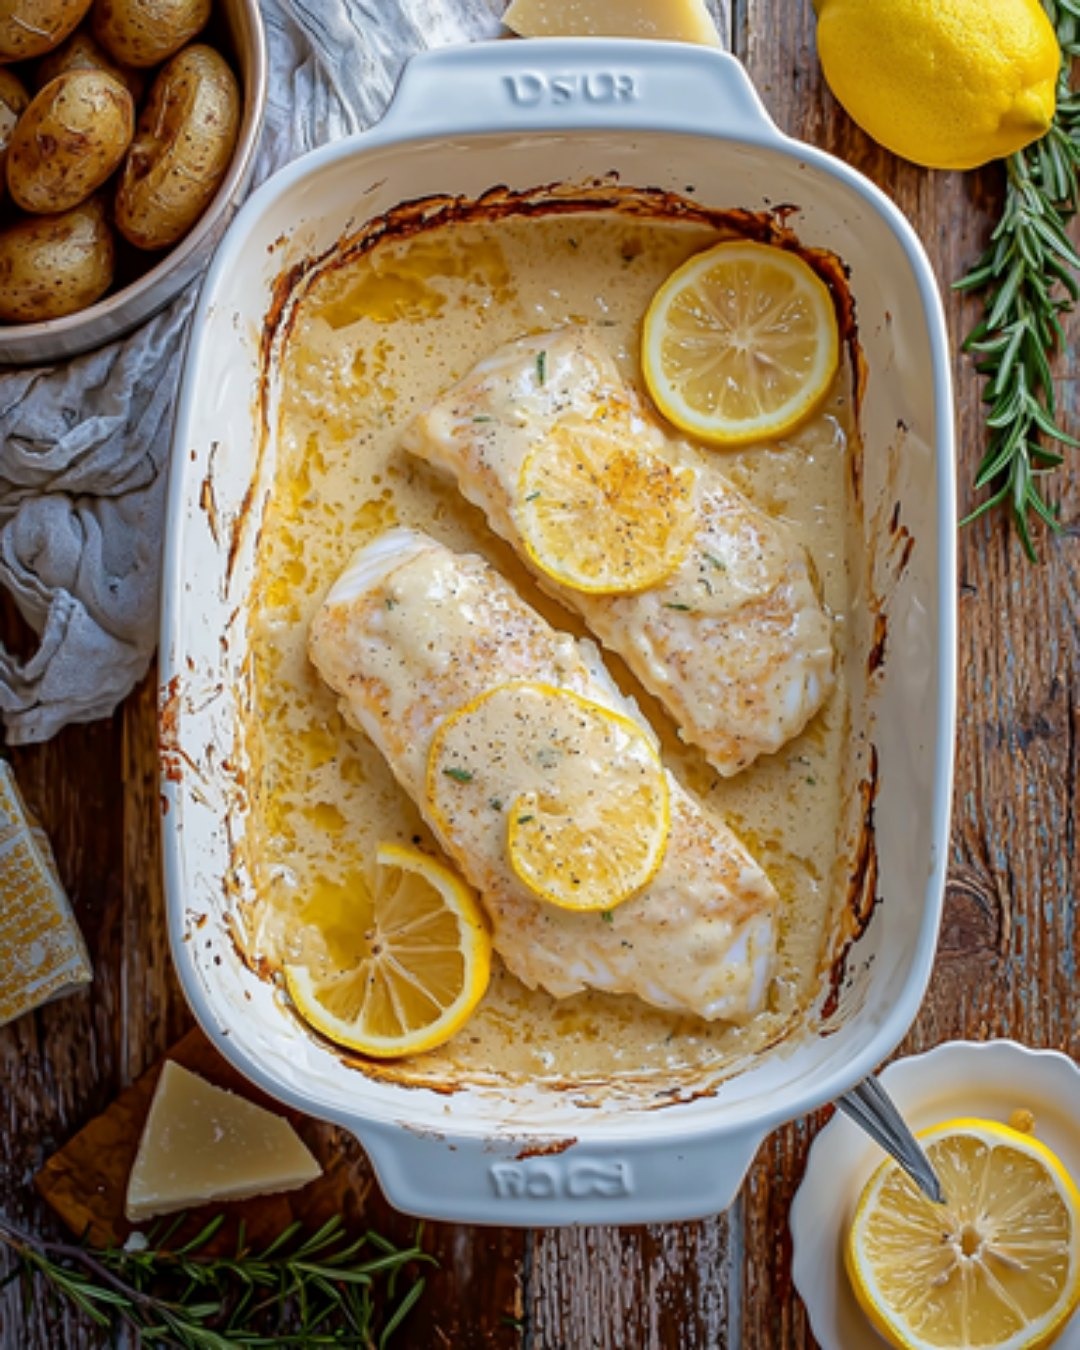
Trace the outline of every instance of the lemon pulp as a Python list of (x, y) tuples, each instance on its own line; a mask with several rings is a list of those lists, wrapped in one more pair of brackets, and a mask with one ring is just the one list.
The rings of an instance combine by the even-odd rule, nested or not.
[(891, 1344), (911, 1350), (977, 1347), (981, 1350), (1033, 1350), (1051, 1344), (1080, 1299), (1080, 1193), (1055, 1155), (1040, 1141), (996, 1122), (960, 1119), (921, 1133), (919, 1137), (942, 1183), (948, 1203), (939, 1207), (924, 1197), (895, 1162), (886, 1162), (867, 1183), (847, 1238), (846, 1260), (855, 1293), (872, 1322)]
[(656, 586), (683, 563), (694, 531), (693, 471), (673, 465), (635, 440), (628, 413), (613, 408), (597, 418), (571, 426), (562, 425), (530, 451), (522, 466), (512, 510), (528, 557), (542, 573), (571, 588), (592, 593), (630, 593)]
[(473, 892), (452, 870), (419, 850), (384, 843), (377, 850), (372, 896), (356, 895), (352, 906), (342, 893), (329, 897), (322, 911), (305, 916), (316, 929), (313, 945), (319, 952), (305, 963), (286, 964), (284, 972), (287, 991), (304, 1019), (335, 1042), (377, 1057), (394, 1057), (417, 1053), (447, 1041), (466, 1021), (485, 992), (490, 975), (491, 944), (481, 907)]
[(531, 681), (511, 681), (488, 690), (448, 717), (438, 729), (429, 754), (426, 783), (429, 812), (448, 845), (468, 852), (473, 865), (498, 876), (506, 866), (540, 899), (568, 910), (610, 910), (640, 892), (662, 863), (670, 828), (668, 781), (652, 740), (640, 726), (621, 714), (566, 689)]
[(833, 302), (827, 286), (799, 255), (778, 247), (751, 242), (725, 242), (689, 259), (661, 285), (645, 313), (641, 366), (649, 392), (660, 411), (679, 428), (713, 444), (734, 446), (781, 437), (813, 413), (828, 393), (839, 363), (839, 338)]

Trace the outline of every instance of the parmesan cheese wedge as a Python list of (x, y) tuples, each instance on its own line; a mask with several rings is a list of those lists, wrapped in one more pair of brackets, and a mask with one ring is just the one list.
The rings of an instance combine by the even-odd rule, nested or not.
[(58, 875), (48, 839), (24, 803), (9, 763), (0, 759), (0, 1026), (41, 1005), (78, 989), (92, 980), (92, 973), (86, 947)]
[(683, 41), (719, 47), (724, 45), (703, 0), (513, 0), (503, 18), (503, 24), (523, 37), (584, 36), (634, 37)]
[(233, 1200), (299, 1188), (321, 1175), (321, 1167), (286, 1119), (208, 1082), (173, 1061), (167, 1059), (158, 1082), (129, 1179), (125, 1210), (128, 1220), (137, 1223), (156, 1216), (215, 1201)]

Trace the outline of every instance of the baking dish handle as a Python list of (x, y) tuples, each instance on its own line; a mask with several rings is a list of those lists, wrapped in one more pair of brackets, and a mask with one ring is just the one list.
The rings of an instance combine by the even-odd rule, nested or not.
[(624, 133), (635, 129), (729, 136), (758, 144), (785, 140), (769, 116), (743, 66), (734, 56), (716, 49), (675, 42), (582, 38), (486, 42), (419, 53), (408, 62), (379, 129), (398, 139), (488, 133), (556, 131), (610, 127)]
[(356, 1131), (369, 1156), (388, 1202), (401, 1211), (433, 1219), (504, 1226), (540, 1227), (585, 1224), (632, 1224), (693, 1219), (721, 1212), (733, 1202), (764, 1135), (760, 1130), (722, 1136), (667, 1137), (650, 1129), (649, 1136), (604, 1142), (518, 1137), (449, 1138), (434, 1130), (366, 1121)]

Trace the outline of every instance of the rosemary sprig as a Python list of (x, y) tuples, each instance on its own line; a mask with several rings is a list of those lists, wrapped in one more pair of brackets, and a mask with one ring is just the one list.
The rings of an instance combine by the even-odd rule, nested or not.
[(1065, 340), (1060, 316), (1072, 310), (1079, 293), (1080, 257), (1065, 230), (1080, 206), (1080, 97), (1071, 90), (1072, 61), (1080, 52), (1080, 0), (1042, 0), (1058, 36), (1062, 57), (1055, 118), (1045, 137), (1007, 158), (1004, 208), (986, 251), (972, 270), (955, 285), (958, 290), (985, 291), (985, 315), (968, 336), (963, 347), (977, 355), (977, 370), (988, 377), (983, 399), (988, 405), (989, 442), (975, 479), (975, 489), (990, 492), (966, 519), (965, 524), (1000, 504), (1008, 509), (1027, 556), (1037, 560), (1030, 527), (1034, 515), (1054, 531), (1061, 529), (1057, 513), (1044, 494), (1041, 480), (1064, 460), (1047, 442), (1076, 449), (1080, 444), (1059, 425), (1050, 360)]
[(0, 1217), (0, 1241), (16, 1255), (14, 1266), (4, 1283), (21, 1277), (27, 1299), (42, 1286), (70, 1301), (104, 1332), (114, 1334), (125, 1326), (144, 1347), (181, 1347), (185, 1350), (228, 1350), (232, 1347), (327, 1346), (382, 1350), (423, 1292), (424, 1280), (403, 1274), (408, 1263), (432, 1261), (417, 1244), (400, 1250), (374, 1231), (350, 1241), (336, 1215), (313, 1235), (304, 1236), (300, 1222), (291, 1224), (267, 1246), (257, 1251), (247, 1247), (242, 1227), (232, 1256), (209, 1255), (205, 1250), (225, 1219), (220, 1214), (192, 1239), (174, 1250), (165, 1247), (181, 1220), (149, 1236), (148, 1245), (94, 1250), (82, 1245), (38, 1238)]

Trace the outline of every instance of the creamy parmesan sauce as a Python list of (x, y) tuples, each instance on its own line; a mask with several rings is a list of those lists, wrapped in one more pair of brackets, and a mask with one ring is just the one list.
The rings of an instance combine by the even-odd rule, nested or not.
[[(249, 954), (276, 966), (311, 950), (305, 910), (365, 903), (365, 874), (380, 839), (433, 843), (416, 810), (364, 735), (346, 725), (306, 655), (308, 628), (323, 597), (355, 550), (394, 524), (423, 529), (454, 549), (481, 552), (558, 628), (583, 635), (582, 622), (543, 595), (474, 508), (398, 445), (404, 425), (495, 347), (516, 337), (582, 321), (599, 326), (626, 377), (640, 386), (637, 350), (642, 317), (655, 288), (689, 255), (717, 241), (716, 230), (696, 224), (583, 213), (451, 224), (377, 246), (316, 278), (300, 305), (284, 352), (273, 493), (263, 523), (252, 615), (254, 710), (245, 743), (255, 783), (245, 853), (259, 899), (249, 919)], [(448, 1045), (395, 1067), (394, 1076), (418, 1083), (520, 1077), (572, 1081), (587, 1097), (590, 1083), (617, 1075), (628, 1085), (660, 1090), (713, 1077), (791, 1030), (817, 991), (848, 872), (842, 843), (851, 833), (851, 714), (844, 655), (851, 623), (849, 393), (842, 375), (823, 411), (779, 446), (707, 454), (760, 506), (785, 520), (812, 557), (825, 602), (837, 621), (838, 683), (826, 706), (797, 740), (730, 780), (721, 779), (698, 752), (682, 744), (661, 708), (610, 654), (606, 663), (622, 689), (636, 698), (660, 736), (666, 765), (707, 805), (721, 812), (765, 868), (784, 901), (779, 972), (768, 1010), (740, 1029), (659, 1012), (629, 997), (591, 993), (560, 1000), (527, 990), (496, 962), (490, 989), (473, 1019)]]

